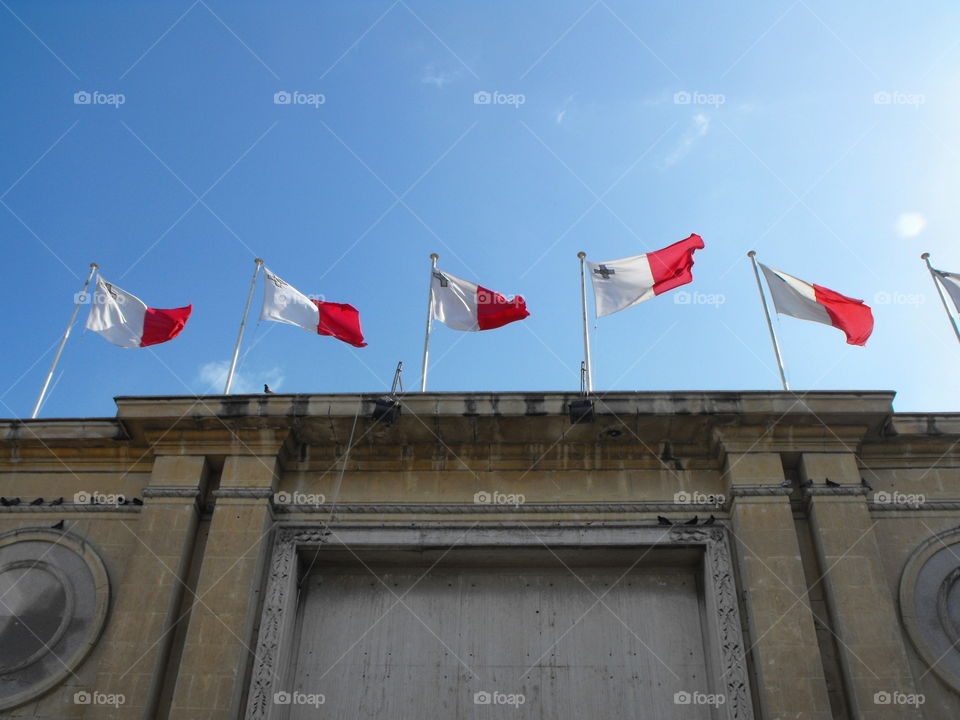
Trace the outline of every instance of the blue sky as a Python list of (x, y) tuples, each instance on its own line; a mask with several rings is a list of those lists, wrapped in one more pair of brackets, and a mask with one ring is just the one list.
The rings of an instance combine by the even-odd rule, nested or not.
[[(865, 348), (847, 346), (838, 330), (785, 317), (777, 321), (789, 378), (796, 390), (896, 389), (898, 410), (955, 410), (960, 400), (956, 371), (960, 351), (919, 255), (928, 250), (937, 266), (960, 272), (958, 213), (960, 7), (951, 2), (627, 2), (616, 0), (509, 3), (391, 2), (4, 2), (0, 11), (0, 132), (0, 235), (9, 270), (0, 415), (28, 416), (90, 261), (100, 263), (104, 276), (156, 308), (195, 304), (187, 329), (175, 341), (149, 349), (122, 350), (83, 330), (83, 308), (41, 416), (112, 416), (113, 396), (220, 392), (256, 255), (299, 290), (358, 307), (369, 346), (361, 350), (287, 326), (256, 321), (262, 288), (257, 287), (237, 388), (257, 391), (264, 381), (280, 392), (376, 392), (388, 387), (395, 362), (404, 360), (408, 389), (418, 385), (431, 251), (446, 271), (527, 300), (531, 318), (491, 332), (460, 333), (438, 326), (433, 334), (430, 390), (576, 390), (581, 352), (577, 250), (603, 261), (655, 250), (697, 232), (704, 237), (691, 286), (591, 324), (597, 390), (747, 390), (779, 388), (778, 376), (746, 251), (780, 270), (869, 302), (877, 329)], [(303, 104), (275, 104), (277, 92), (302, 93)], [(77, 92), (98, 93), (101, 103), (75, 104)], [(500, 103), (476, 104), (481, 92), (499, 93)]]

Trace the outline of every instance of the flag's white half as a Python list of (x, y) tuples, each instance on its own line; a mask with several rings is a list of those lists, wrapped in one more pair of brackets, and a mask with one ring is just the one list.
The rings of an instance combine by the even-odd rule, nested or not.
[(281, 279), (264, 266), (265, 282), (264, 296), (260, 319), (267, 321), (274, 321), (294, 325), (316, 334), (320, 317), (318, 308), (315, 302)]
[(452, 329), (464, 331), (479, 331), (477, 304), (477, 294), (478, 286), (474, 283), (461, 279), (444, 272), (437, 271), (432, 274), (431, 287), (434, 318)]
[(760, 264), (770, 290), (775, 308), (778, 313), (801, 319), (809, 320), (832, 326), (833, 322), (824, 306), (817, 302), (816, 293), (813, 285), (782, 272)]
[(939, 270), (935, 270), (936, 276), (940, 281), (942, 286), (951, 297), (958, 313), (960, 313), (960, 275)]
[(596, 317), (602, 317), (629, 308), (655, 297), (654, 287), (655, 280), (646, 254), (601, 263), (586, 262), (594, 290)]

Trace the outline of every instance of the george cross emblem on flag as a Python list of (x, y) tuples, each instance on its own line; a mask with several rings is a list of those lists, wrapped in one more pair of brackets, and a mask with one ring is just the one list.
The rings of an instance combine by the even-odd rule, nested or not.
[(287, 283), (275, 275), (270, 274), (268, 277), (270, 281), (272, 281), (277, 288), (281, 289), (287, 286)]
[(448, 279), (442, 273), (438, 272), (432, 272), (433, 276), (439, 280), (441, 288), (445, 288), (448, 287)]
[(605, 264), (602, 264), (592, 272), (596, 273), (594, 274), (600, 275), (603, 280), (609, 280), (611, 275), (616, 274), (615, 270), (607, 267)]

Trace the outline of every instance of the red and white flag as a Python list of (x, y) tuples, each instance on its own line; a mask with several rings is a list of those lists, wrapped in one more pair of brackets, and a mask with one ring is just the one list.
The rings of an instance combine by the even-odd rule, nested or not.
[(464, 331), (476, 331), (494, 329), (525, 318), (529, 316), (524, 299), (518, 296), (508, 301), (504, 296), (476, 284), (437, 270), (432, 273), (431, 290), (433, 317), (453, 329)]
[(330, 336), (357, 347), (365, 347), (360, 321), (359, 313), (352, 305), (321, 301), (307, 297), (264, 267), (266, 281), (260, 319), (294, 325), (316, 334)]
[(861, 300), (850, 298), (818, 285), (805, 282), (782, 272), (760, 264), (767, 282), (777, 312), (797, 318), (814, 321), (840, 329), (846, 334), (848, 344), (864, 346), (873, 331), (874, 321), (871, 309)]
[(602, 263), (587, 262), (595, 294), (595, 308), (597, 317), (608, 315), (634, 306), (679, 286), (692, 282), (693, 257), (695, 250), (704, 248), (702, 237), (692, 233), (688, 238), (654, 252)]
[(95, 289), (91, 297), (91, 308), (85, 327), (96, 332), (115, 345), (126, 348), (144, 347), (170, 341), (182, 331), (192, 311), (192, 305), (173, 309), (157, 309), (148, 307), (137, 297), (106, 281), (98, 274)]

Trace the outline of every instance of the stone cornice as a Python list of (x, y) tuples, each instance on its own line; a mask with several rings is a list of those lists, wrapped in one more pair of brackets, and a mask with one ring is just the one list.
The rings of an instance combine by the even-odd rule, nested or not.
[(150, 486), (143, 489), (142, 494), (144, 498), (195, 498), (200, 495), (198, 487), (178, 487)]
[(222, 487), (213, 491), (212, 494), (215, 498), (240, 498), (249, 499), (272, 498), (275, 492), (270, 488), (262, 488), (256, 487), (252, 488), (242, 487)]
[(792, 486), (779, 485), (732, 485), (727, 493), (732, 497), (783, 496), (789, 496), (793, 491)]
[(838, 487), (820, 486), (811, 486), (802, 488), (803, 497), (848, 497), (865, 496), (871, 491), (863, 485), (842, 485)]
[(283, 504), (274, 504), (274, 512), (280, 514), (308, 513), (379, 514), (491, 514), (536, 513), (682, 513), (686, 515), (698, 514), (702, 516), (711, 513), (723, 512), (723, 507), (716, 505), (646, 502), (601, 503), (524, 503), (516, 505), (503, 504), (443, 503), (357, 503), (305, 505)]

